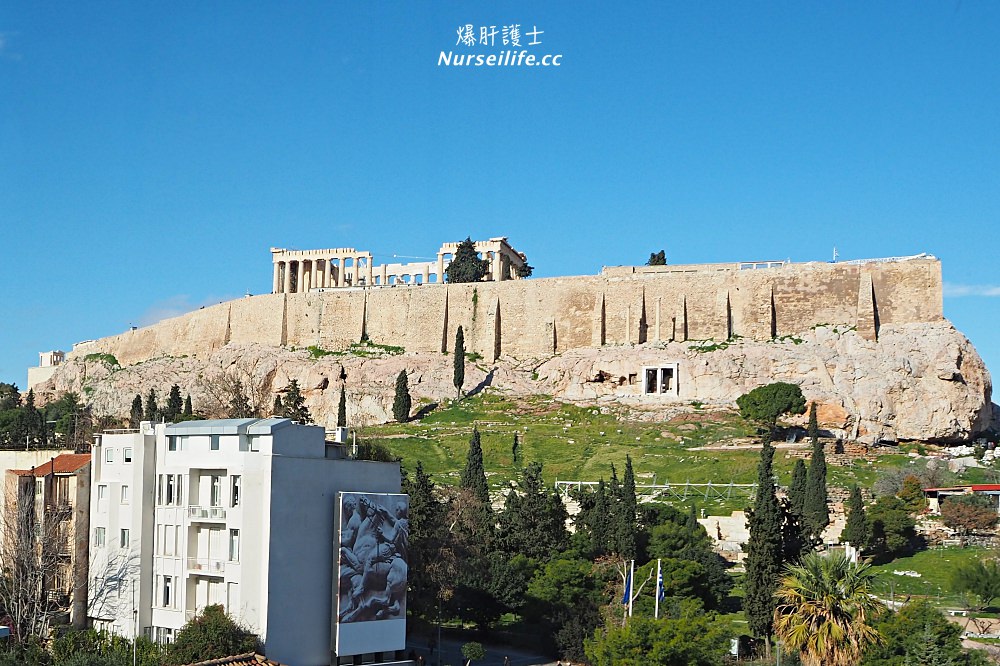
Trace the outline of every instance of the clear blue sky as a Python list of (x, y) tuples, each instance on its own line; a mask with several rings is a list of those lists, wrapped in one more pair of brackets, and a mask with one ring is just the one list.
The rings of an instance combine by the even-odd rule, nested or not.
[[(162, 2), (41, 3), (9, 0), (0, 4), (0, 252), (6, 277), (0, 326), (0, 379), (24, 386), (27, 366), (37, 364), (37, 352), (123, 331), (207, 303), (271, 290), (270, 246), (369, 248), (380, 262), (398, 255), (432, 256), (443, 240), (504, 235), (528, 256), (538, 276), (597, 273), (603, 265), (643, 263), (651, 251), (664, 249), (671, 263), (773, 259), (828, 260), (835, 245), (844, 259), (931, 253), (943, 259), (946, 315), (973, 340), (990, 367), (1000, 368), (1000, 276), (997, 267), (1000, 202), (1000, 2), (811, 3), (514, 1)], [(522, 48), (535, 55), (563, 55), (560, 67), (439, 67), (440, 52), (501, 54), (501, 25), (521, 24)], [(458, 27), (498, 26), (493, 46), (456, 44)]]

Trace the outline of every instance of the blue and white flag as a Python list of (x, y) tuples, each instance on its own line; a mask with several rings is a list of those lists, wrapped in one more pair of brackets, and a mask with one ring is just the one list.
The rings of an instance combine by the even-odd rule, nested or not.
[(663, 586), (663, 572), (660, 568), (660, 562), (656, 561), (656, 596), (662, 601), (667, 598), (667, 590)]

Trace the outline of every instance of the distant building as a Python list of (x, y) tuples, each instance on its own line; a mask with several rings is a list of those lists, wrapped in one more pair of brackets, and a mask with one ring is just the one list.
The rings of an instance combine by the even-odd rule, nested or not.
[(28, 383), (27, 390), (31, 390), (36, 386), (46, 381), (52, 376), (55, 371), (57, 366), (64, 362), (65, 358), (65, 353), (59, 349), (40, 353), (40, 361), (38, 367), (32, 367), (28, 368)]
[(294, 666), (317, 666), (331, 663), (331, 634), (334, 623), (333, 584), (337, 562), (335, 515), (338, 491), (399, 492), (399, 464), (349, 460), (339, 457), (339, 448), (326, 445), (323, 428), (296, 424), (285, 418), (192, 421), (176, 424), (142, 424), (137, 431), (111, 431), (99, 436), (92, 451), (94, 490), (91, 505), (91, 578), (90, 615), (96, 627), (127, 636), (143, 633), (160, 642), (171, 642), (179, 629), (207, 604), (221, 604), (235, 620), (262, 636), (268, 657)]
[(39, 466), (26, 470), (7, 470), (6, 475), (6, 504), (4, 514), (4, 552), (10, 555), (15, 542), (23, 547), (25, 541), (30, 539), (32, 546), (31, 562), (41, 574), (40, 590), (57, 621), (62, 620), (82, 629), (86, 622), (88, 567), (87, 537), (89, 520), (90, 488), (90, 454), (62, 454)]
[(964, 495), (979, 495), (989, 497), (994, 508), (1000, 513), (1000, 484), (971, 484), (957, 486), (934, 488), (924, 488), (923, 492), (928, 502), (928, 510), (934, 514), (940, 514), (940, 506), (943, 501), (950, 497)]

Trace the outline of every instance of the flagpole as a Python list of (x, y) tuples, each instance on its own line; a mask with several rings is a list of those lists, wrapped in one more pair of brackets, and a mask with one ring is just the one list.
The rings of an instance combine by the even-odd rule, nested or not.
[[(630, 592), (628, 606), (628, 616), (632, 618), (633, 610), (633, 603), (634, 595), (630, 589)], [(634, 558), (631, 562), (630, 575), (630, 580), (634, 582), (634, 567), (635, 561)]]
[(655, 602), (654, 619), (658, 619), (658, 615), (660, 596), (660, 592), (662, 588), (661, 559), (658, 559), (657, 570), (657, 581), (655, 595)]

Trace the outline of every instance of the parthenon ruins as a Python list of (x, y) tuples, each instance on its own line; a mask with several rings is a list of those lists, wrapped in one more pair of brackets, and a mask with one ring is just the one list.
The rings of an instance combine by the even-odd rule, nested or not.
[[(280, 248), (271, 248), (273, 267), (273, 293), (304, 293), (316, 289), (429, 284), (445, 282), (445, 270), (458, 248), (459, 242), (443, 243), (437, 254), (436, 262), (393, 263), (373, 265), (371, 252), (347, 248), (312, 250), (291, 250)], [(474, 241), (476, 252), (491, 263), (485, 281), (501, 281), (519, 278), (519, 268), (526, 266), (526, 256), (516, 251), (503, 236), (483, 241)]]

